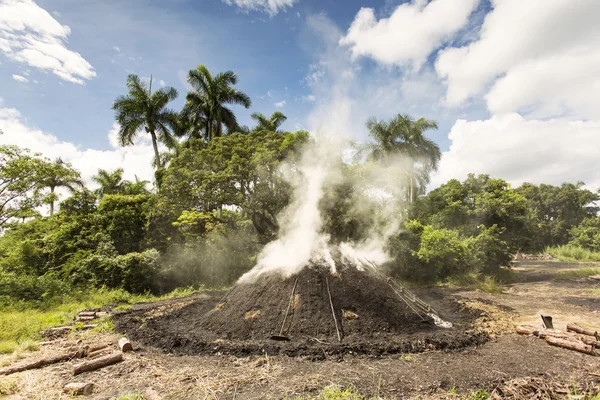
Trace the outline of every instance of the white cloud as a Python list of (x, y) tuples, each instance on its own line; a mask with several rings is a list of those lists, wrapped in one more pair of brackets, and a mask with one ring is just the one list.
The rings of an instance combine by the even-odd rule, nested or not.
[(12, 77), (14, 80), (25, 83), (28, 82), (28, 79), (23, 76), (14, 74), (13, 73)]
[(308, 94), (310, 95), (304, 95), (300, 97), (301, 101), (306, 102), (315, 102), (316, 100), (316, 96), (312, 94)]
[(59, 156), (64, 160), (72, 163), (74, 167), (80, 171), (86, 184), (93, 186), (91, 177), (96, 174), (99, 168), (113, 170), (120, 167), (125, 170), (125, 179), (134, 179), (135, 174), (141, 179), (153, 181), (153, 170), (151, 165), (153, 157), (153, 150), (150, 140), (143, 135), (139, 137), (134, 146), (120, 147), (117, 140), (118, 126), (114, 125), (108, 134), (108, 140), (113, 149), (108, 150), (98, 150), (81, 148), (72, 143), (59, 140), (56, 136), (26, 124), (18, 111), (12, 108), (0, 108), (0, 128), (4, 133), (0, 138), (0, 144), (11, 144), (30, 149), (34, 152), (38, 152), (49, 158), (54, 159)]
[(84, 84), (84, 79), (90, 79), (96, 76), (94, 69), (79, 53), (67, 49), (65, 45), (71, 32), (69, 27), (58, 22), (45, 10), (41, 8), (31, 0), (1, 0), (0, 5), (0, 52), (4, 53), (11, 60), (44, 70), (49, 70), (62, 79), (73, 83)]
[(349, 46), (353, 57), (368, 56), (383, 64), (401, 66), (412, 65), (418, 70), (429, 55), (453, 34), (460, 30), (468, 22), (468, 18), (478, 4), (479, 0), (433, 0), (429, 3), (425, 0), (414, 0), (411, 2), (402, 4), (397, 7), (389, 18), (377, 19), (373, 8), (361, 8), (344, 37), (340, 39), (340, 44)]
[(594, 190), (600, 188), (600, 171), (597, 167), (600, 144), (600, 121), (572, 121), (565, 119), (539, 120), (528, 120), (515, 113), (477, 121), (458, 120), (452, 128), (449, 136), (451, 143), (449, 150), (443, 153), (438, 172), (432, 178), (432, 187), (436, 187), (452, 178), (461, 180), (466, 178), (468, 173), (485, 174), (504, 179), (516, 186), (524, 182), (556, 184), (583, 181)]
[(121, 51), (121, 49), (117, 46), (113, 46), (113, 48), (116, 52), (120, 53)]
[(160, 80), (159, 83), (160, 86), (163, 87), (167, 84), (165, 82), (164, 80)]
[(276, 15), (279, 11), (283, 11), (287, 8), (292, 6), (299, 0), (221, 0), (226, 4), (230, 6), (234, 5), (246, 11), (257, 11), (264, 12), (272, 16)]
[(456, 106), (475, 96), (488, 92), (485, 97), (489, 109), (494, 113), (521, 112), (532, 117), (550, 117), (556, 115), (567, 115), (577, 118), (598, 118), (600, 110), (600, 78), (597, 73), (600, 67), (600, 25), (597, 20), (600, 10), (600, 2), (593, 0), (494, 0), (494, 8), (485, 18), (476, 40), (465, 46), (442, 50), (436, 62), (437, 73), (447, 81), (446, 101), (449, 106)]
[(283, 108), (286, 104), (286, 101), (284, 100), (280, 101), (275, 103), (275, 107), (279, 108)]

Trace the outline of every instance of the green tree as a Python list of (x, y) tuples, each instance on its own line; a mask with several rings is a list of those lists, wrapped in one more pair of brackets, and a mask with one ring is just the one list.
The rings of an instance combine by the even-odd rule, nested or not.
[(98, 174), (92, 177), (93, 181), (101, 186), (97, 189), (98, 196), (101, 197), (108, 194), (122, 194), (124, 191), (125, 182), (122, 180), (124, 171), (121, 167), (111, 172), (103, 169), (98, 169)]
[(205, 141), (192, 140), (171, 163), (165, 174), (160, 199), (161, 207), (170, 210), (176, 219), (186, 210), (209, 212), (228, 206), (234, 207), (244, 212), (259, 234), (266, 240), (271, 239), (278, 229), (276, 215), (289, 203), (290, 189), (289, 184), (284, 180), (278, 167), (283, 160), (293, 162), (301, 146), (308, 141), (308, 133), (303, 131), (278, 133), (263, 131), (249, 134), (238, 133), (214, 139), (208, 145)]
[(27, 150), (21, 149), (15, 146), (1, 145), (0, 148), (0, 228), (4, 228), (13, 218), (20, 218), (26, 213), (34, 209), (41, 204), (43, 199), (39, 184), (45, 176), (46, 163), (37, 156), (32, 156)]
[(167, 108), (167, 104), (178, 96), (177, 90), (171, 87), (164, 87), (152, 92), (152, 76), (148, 88), (137, 75), (130, 74), (127, 79), (128, 95), (118, 97), (113, 104), (112, 108), (116, 113), (116, 120), (119, 124), (118, 138), (121, 146), (132, 145), (136, 137), (143, 130), (151, 136), (157, 168), (162, 168), (158, 145), (159, 141), (168, 147), (172, 147), (174, 140), (171, 130), (176, 128), (178, 118), (177, 113)]
[(375, 118), (370, 118), (366, 123), (370, 136), (374, 139), (374, 143), (366, 144), (360, 153), (366, 150), (369, 159), (379, 162), (388, 163), (392, 157), (405, 157), (407, 161), (407, 200), (411, 203), (415, 201), (418, 195), (424, 193), (426, 186), (429, 182), (431, 172), (436, 171), (441, 157), (441, 152), (437, 144), (432, 140), (425, 137), (425, 132), (437, 128), (437, 122), (420, 117), (417, 121), (408, 115), (399, 114), (389, 121), (379, 121)]
[(44, 170), (44, 176), (39, 185), (44, 188), (48, 188), (50, 191), (44, 200), (50, 207), (50, 215), (54, 215), (54, 206), (58, 197), (55, 191), (58, 188), (65, 188), (72, 193), (76, 190), (84, 187), (84, 183), (78, 171), (72, 168), (71, 163), (65, 163), (60, 157), (51, 163), (46, 163)]
[(187, 79), (193, 90), (188, 92), (182, 114), (188, 125), (194, 127), (190, 132), (194, 132), (193, 137), (197, 137), (202, 131), (206, 140), (210, 142), (213, 138), (221, 136), (223, 132), (223, 124), (227, 129), (232, 129), (238, 126), (235, 114), (225, 105), (232, 104), (241, 105), (246, 108), (250, 107), (251, 101), (248, 95), (232, 86), (237, 84), (237, 75), (232, 71), (227, 71), (213, 76), (204, 65), (199, 65), (196, 69), (190, 70)]
[(255, 113), (251, 114), (251, 118), (256, 121), (257, 124), (253, 131), (259, 131), (264, 130), (274, 132), (278, 132), (280, 127), (287, 118), (282, 112), (276, 111), (269, 117), (268, 117), (261, 113)]

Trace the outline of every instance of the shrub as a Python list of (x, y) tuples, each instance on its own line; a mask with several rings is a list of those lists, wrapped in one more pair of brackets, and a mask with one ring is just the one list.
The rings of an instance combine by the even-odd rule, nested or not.
[(462, 275), (467, 273), (471, 267), (471, 261), (472, 255), (467, 242), (460, 237), (458, 231), (446, 229), (435, 229), (430, 226), (425, 226), (422, 233), (420, 246), (416, 254), (421, 261), (429, 265), (437, 279), (445, 279), (451, 276)]
[(500, 267), (508, 265), (512, 257), (508, 243), (502, 239), (503, 233), (503, 229), (498, 228), (497, 224), (490, 227), (482, 229), (478, 236), (471, 238), (468, 242), (473, 257), (472, 262), (475, 269), (484, 273), (490, 273), (495, 274), (499, 271)]
[(600, 252), (600, 217), (595, 217), (591, 218), (587, 218), (579, 225), (571, 229), (569, 233), (571, 238), (569, 244), (596, 252)]

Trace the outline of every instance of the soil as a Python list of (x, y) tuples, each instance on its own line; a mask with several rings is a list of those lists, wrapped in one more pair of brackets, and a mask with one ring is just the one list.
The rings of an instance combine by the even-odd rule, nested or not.
[(139, 342), (174, 353), (197, 354), (229, 354), (241, 356), (252, 354), (284, 354), (288, 356), (309, 356), (317, 361), (333, 355), (360, 354), (376, 357), (391, 354), (439, 350), (456, 349), (484, 343), (488, 338), (486, 334), (472, 331), (472, 325), (481, 313), (466, 308), (453, 296), (447, 296), (434, 288), (421, 289), (418, 294), (445, 320), (454, 324), (450, 329), (436, 326), (432, 318), (397, 295), (398, 289), (383, 276), (370, 271), (360, 271), (350, 266), (333, 275), (325, 268), (306, 268), (297, 275), (284, 279), (277, 275), (265, 277), (252, 284), (238, 284), (228, 293), (216, 293), (211, 297), (199, 298), (175, 310), (155, 316), (149, 315), (147, 310), (136, 310), (114, 318), (117, 329)]
[[(483, 390), (499, 399), (587, 399), (583, 394), (600, 392), (600, 358), (547, 345), (543, 340), (514, 334), (514, 325), (524, 323), (540, 326), (539, 313), (553, 315), (555, 326), (562, 330), (568, 321), (600, 329), (599, 282), (584, 278), (555, 279), (558, 271), (588, 267), (589, 265), (560, 263), (555, 261), (516, 262), (518, 281), (505, 287), (503, 293), (492, 294), (466, 288), (423, 288), (417, 294), (453, 323), (452, 312), (465, 316), (460, 308), (480, 310), (476, 319), (457, 321), (490, 338), (484, 343), (459, 348), (427, 351), (416, 353), (381, 354), (374, 357), (365, 353), (324, 354), (319, 362), (311, 355), (293, 357), (273, 353), (266, 346), (263, 354), (205, 352), (196, 355), (191, 345), (171, 346), (157, 333), (154, 337), (139, 333), (139, 340), (132, 340), (134, 351), (125, 354), (124, 362), (76, 377), (72, 376), (69, 363), (61, 364), (0, 378), (0, 392), (7, 387), (8, 399), (44, 399), (67, 398), (61, 391), (66, 383), (82, 380), (96, 385), (92, 399), (116, 399), (125, 394), (145, 394), (145, 399), (277, 399), (315, 396), (326, 386), (354, 387), (360, 394), (390, 399), (472, 399), (474, 391)], [(118, 329), (125, 329), (131, 337), (136, 335), (134, 326), (144, 331), (158, 318), (168, 322), (170, 314), (194, 316), (194, 307), (209, 311), (223, 299), (224, 292), (212, 292), (150, 304), (141, 304), (115, 318)], [(116, 340), (121, 334), (80, 333), (66, 341), (43, 347), (42, 351), (28, 354), (19, 363), (57, 353), (80, 339), (89, 344)], [(190, 323), (187, 332), (184, 324), (170, 326), (182, 337), (194, 334), (194, 330), (203, 329), (200, 322), (196, 328)], [(292, 328), (289, 343), (274, 342), (275, 345), (289, 345), (298, 339)], [(250, 342), (272, 343), (258, 337)], [(360, 319), (366, 312), (355, 310)], [(290, 291), (280, 295), (289, 300)], [(274, 331), (281, 327), (279, 319)]]

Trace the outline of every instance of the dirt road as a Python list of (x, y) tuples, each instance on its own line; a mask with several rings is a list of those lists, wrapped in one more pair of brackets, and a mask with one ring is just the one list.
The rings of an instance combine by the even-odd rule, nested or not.
[[(453, 351), (432, 351), (415, 354), (400, 354), (379, 358), (347, 354), (343, 356), (316, 362), (297, 357), (254, 355), (245, 357), (222, 355), (178, 355), (168, 354), (150, 345), (126, 354), (126, 362), (86, 374), (84, 378), (96, 384), (94, 399), (117, 399), (125, 393), (141, 394), (152, 388), (152, 393), (162, 399), (276, 399), (315, 395), (327, 385), (352, 386), (365, 396), (380, 396), (384, 398), (420, 398), (427, 399), (452, 398), (471, 398), (473, 391), (480, 390), (510, 398), (532, 398), (535, 392), (542, 398), (553, 398), (600, 389), (600, 364), (600, 358), (550, 346), (540, 339), (512, 334), (515, 322), (539, 325), (539, 313), (553, 315), (556, 327), (563, 328), (568, 321), (600, 329), (600, 282), (584, 278), (557, 279), (560, 271), (580, 269), (583, 265), (548, 262), (521, 262), (514, 269), (519, 275), (518, 282), (507, 286), (501, 295), (457, 288), (441, 288), (446, 297), (459, 299), (466, 307), (478, 307), (485, 312), (473, 328), (488, 331), (493, 339), (482, 345)], [(63, 364), (36, 371), (30, 371), (0, 379), (0, 386), (9, 381), (18, 388), (18, 394), (8, 398), (25, 398), (44, 399), (67, 398), (60, 393), (64, 384), (75, 380), (69, 373), (68, 365)], [(153, 310), (164, 313), (178, 305), (172, 301)]]

